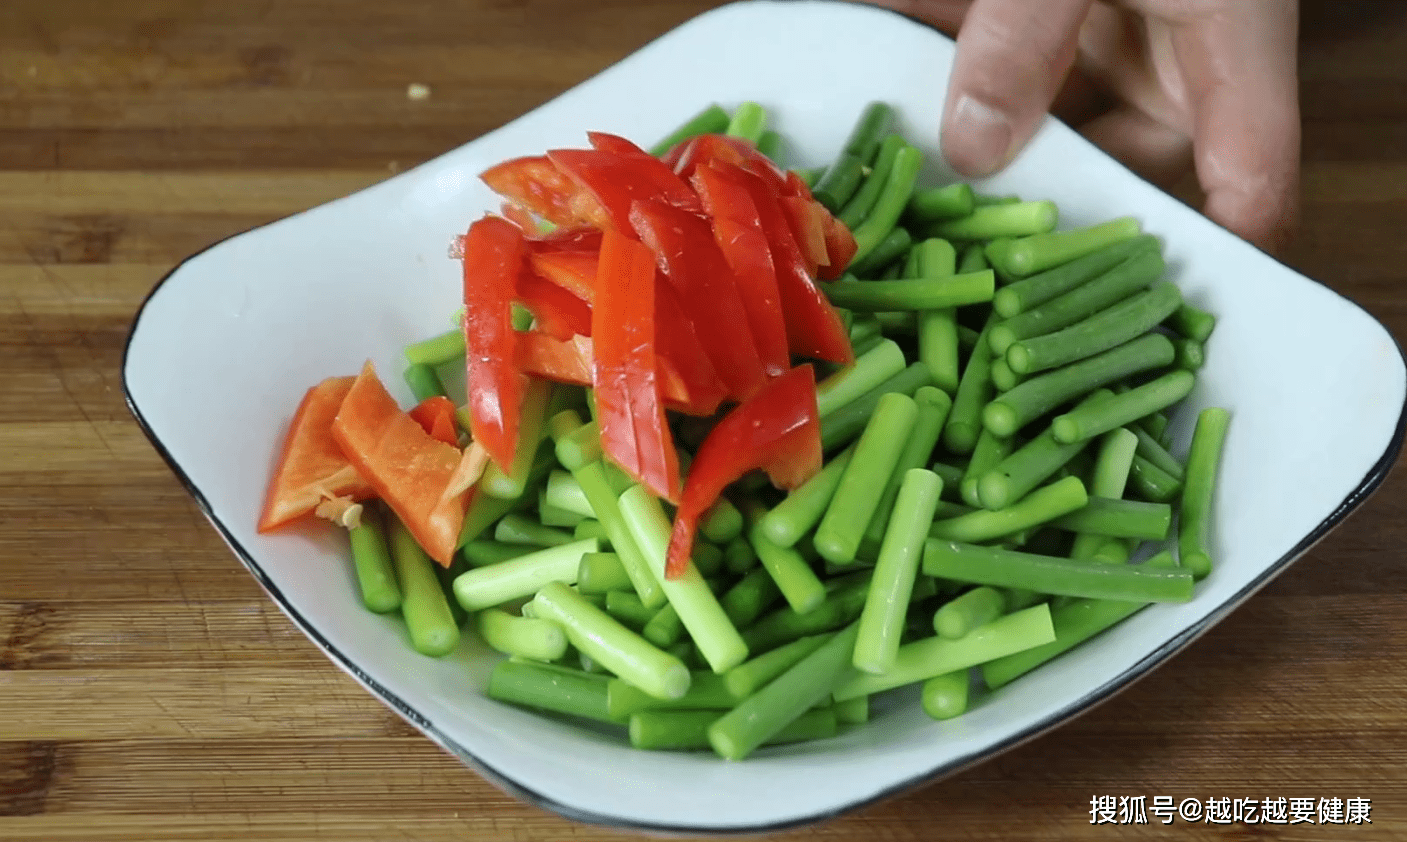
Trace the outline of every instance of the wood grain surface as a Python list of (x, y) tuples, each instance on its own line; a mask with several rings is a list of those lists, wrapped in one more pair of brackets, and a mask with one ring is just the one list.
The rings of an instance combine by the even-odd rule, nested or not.
[[(544, 840), (628, 838), (610, 830), (576, 825), (505, 796), (420, 736), (329, 663), (269, 601), (220, 540), (128, 416), (118, 373), (126, 332), (145, 293), (179, 259), (225, 236), (353, 191), (471, 139), (556, 95), (713, 4), (703, 0), (458, 0), (454, 2), (110, 0), (8, 0), (0, 5), (0, 840), (126, 842), (157, 840)], [(1150, 677), (1072, 724), (964, 774), (829, 823), (780, 835), (788, 840), (1379, 839), (1407, 839), (1407, 486), (1399, 469), (1357, 515), (1223, 623)], [(1326, 1), (1306, 6), (1302, 72), (1305, 121), (1303, 226), (1285, 259), (1361, 303), (1401, 338), (1407, 326), (1407, 3)], [(1090, 798), (1104, 796), (1371, 798), (1371, 825), (1091, 827)], [(406, 97), (411, 82), (430, 86), (427, 100)]]

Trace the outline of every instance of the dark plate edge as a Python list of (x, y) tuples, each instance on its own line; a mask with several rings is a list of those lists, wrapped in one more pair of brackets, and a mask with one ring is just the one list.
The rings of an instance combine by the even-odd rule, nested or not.
[[(121, 374), (124, 401), (143, 433), (228, 546), (280, 608), (331, 660), (373, 693), (393, 711), (502, 791), (573, 821), (644, 833), (691, 836), (754, 835), (784, 831), (831, 820), (949, 778), (1049, 733), (1115, 696), (1187, 647), (1281, 573), (1340, 524), (1377, 491), (1397, 461), (1407, 432), (1407, 400), (1403, 406), (1385, 451), (1360, 482), (1331, 513), (1290, 550), (1209, 615), (1184, 630), (1122, 674), (1024, 730), (977, 753), (968, 754), (858, 800), (827, 810), (768, 824), (727, 826), (695, 826), (646, 823), (580, 809), (557, 801), (499, 772), (437, 729), (431, 721), (364, 672), (299, 614), (244, 547), (215, 515), (211, 506), (148, 424), (128, 386), (128, 357), (147, 305), (184, 266), (222, 243), (278, 223), (282, 218), (226, 237), (183, 259), (159, 279), (140, 304), (124, 345)], [(1304, 276), (1350, 302), (1385, 331), (1406, 366), (1401, 343), (1374, 315), (1340, 291)], [(898, 12), (890, 12), (918, 25), (933, 29), (929, 24)], [(849, 5), (861, 5), (852, 0), (838, 0)]]

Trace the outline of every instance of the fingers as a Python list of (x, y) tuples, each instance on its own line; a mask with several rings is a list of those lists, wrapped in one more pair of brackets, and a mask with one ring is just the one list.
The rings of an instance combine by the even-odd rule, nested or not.
[(1080, 132), (1089, 140), (1147, 180), (1164, 188), (1174, 185), (1193, 168), (1192, 141), (1188, 136), (1154, 119), (1131, 105), (1122, 105), (1078, 127)]
[(1052, 103), (1073, 62), (1078, 43), (1079, 29), (1092, 0), (976, 0), (968, 12), (958, 36), (958, 50), (949, 89), (942, 133), (942, 149), (953, 169), (968, 177), (985, 177), (1004, 167), (1031, 138)]
[(1220, 12), (1180, 24), (1173, 35), (1174, 47), (1187, 84), (1192, 116), (1196, 171), (1207, 197), (1205, 212), (1211, 219), (1271, 252), (1281, 245), (1292, 229), (1298, 210), (1300, 151), (1300, 122), (1297, 79), (1297, 2), (1293, 0), (1232, 0), (1220, 4)]

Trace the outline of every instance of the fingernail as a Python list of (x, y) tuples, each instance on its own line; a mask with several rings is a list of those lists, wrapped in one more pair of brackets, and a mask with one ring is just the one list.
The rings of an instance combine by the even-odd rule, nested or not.
[(1013, 136), (1013, 128), (1007, 116), (965, 93), (956, 103), (943, 134), (943, 148), (950, 165), (961, 174), (970, 177), (982, 177), (991, 175), (1006, 164)]

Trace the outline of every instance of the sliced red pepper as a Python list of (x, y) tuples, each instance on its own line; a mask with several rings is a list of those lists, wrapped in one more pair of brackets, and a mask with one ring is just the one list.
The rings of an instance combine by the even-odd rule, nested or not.
[(713, 237), (712, 229), (705, 218), (659, 202), (643, 201), (632, 206), (631, 221), (642, 241), (654, 251), (669, 283), (674, 289), (694, 325), (709, 359), (731, 398), (743, 400), (765, 383), (766, 375), (753, 338), (737, 281)]
[(683, 141), (665, 155), (664, 162), (685, 178), (691, 178), (697, 167), (712, 164), (730, 164), (745, 169), (762, 179), (778, 195), (788, 195), (786, 176), (772, 161), (760, 152), (754, 144), (744, 139), (717, 134), (705, 134)]
[(465, 238), (463, 260), (467, 383), (472, 437), (484, 447), (501, 469), (508, 471), (516, 452), (519, 416), (525, 384), (514, 364), (515, 335), (511, 321), (511, 304), (523, 265), (524, 243), (521, 231), (506, 220), (495, 217), (484, 217), (471, 225)]
[(818, 268), (829, 264), (829, 259), (825, 236), (825, 216), (829, 215), (826, 208), (813, 200), (792, 196), (780, 196), (778, 201), (786, 217), (794, 238), (806, 262), (809, 275), (816, 275)]
[(547, 156), (529, 156), (509, 160), (495, 166), (481, 174), (481, 178), (495, 193), (559, 226), (585, 225), (598, 228), (610, 224), (609, 216), (598, 200), (565, 173)]
[(820, 470), (822, 455), (814, 373), (811, 366), (805, 364), (771, 380), (762, 390), (724, 416), (703, 441), (690, 467), (674, 523), (667, 557), (666, 578), (675, 578), (685, 571), (692, 552), (698, 521), (716, 501), (726, 487), (754, 469), (763, 468), (779, 488), (795, 488)]
[(806, 184), (796, 172), (788, 169), (785, 173), (785, 187), (781, 192), (782, 195), (792, 196), (809, 199), (814, 198), (809, 188)]
[(605, 208), (609, 222), (597, 224), (602, 230), (613, 229), (627, 232), (631, 230), (629, 215), (632, 203), (638, 200), (655, 200), (690, 211), (702, 211), (698, 198), (682, 179), (653, 157), (646, 155), (642, 157), (597, 149), (559, 149), (548, 152), (549, 159)]
[(706, 417), (714, 414), (720, 404), (727, 396), (727, 389), (719, 378), (690, 319), (687, 315), (677, 293), (671, 285), (657, 274), (655, 289), (655, 307), (657, 355), (664, 364), (662, 368), (673, 369), (682, 384), (683, 399), (670, 402), (669, 408), (691, 415)]
[(790, 348), (793, 354), (843, 364), (852, 362), (853, 354), (847, 333), (838, 313), (812, 279), (777, 196), (758, 178), (748, 171), (736, 170), (746, 185), (759, 213), (764, 232), (767, 236), (775, 269)]
[(517, 333), (515, 352), (515, 364), (523, 373), (559, 382), (581, 385), (590, 385), (592, 381), (592, 368), (594, 360), (592, 339), (578, 335), (564, 342), (537, 330)]
[(598, 259), (598, 252), (570, 251), (547, 251), (530, 253), (529, 263), (535, 273), (589, 304), (593, 301)]
[[(515, 360), (518, 367), (523, 373), (563, 383), (591, 386), (594, 362), (594, 346), (591, 338), (578, 335), (565, 342), (534, 330), (518, 333)], [(667, 408), (687, 411), (691, 406), (692, 397), (683, 379), (670, 361), (657, 353), (657, 373)]]
[(332, 434), (332, 421), (354, 382), (355, 377), (337, 377), (324, 380), (306, 392), (293, 416), (266, 494), (265, 504), (258, 523), (258, 532), (269, 532), (313, 512), (324, 499), (347, 496), (359, 501), (373, 496), (374, 490), (358, 473), (343, 454)]
[(529, 251), (535, 254), (551, 252), (580, 252), (594, 255), (599, 252), (602, 234), (600, 230), (592, 227), (572, 226), (555, 228), (551, 231), (526, 238)]
[(717, 166), (710, 164), (695, 168), (692, 182), (712, 219), (714, 238), (736, 279), (752, 335), (767, 376), (776, 377), (790, 368), (790, 357), (775, 270), (757, 209), (744, 185)]
[(425, 551), (441, 565), (450, 566), (467, 505), (467, 493), (451, 494), (451, 483), (463, 456), (459, 449), (432, 438), (388, 393), (368, 361), (348, 393), (332, 423), (332, 434), (346, 457), (386, 504), (395, 512)]
[(560, 340), (567, 341), (574, 335), (591, 335), (591, 312), (587, 303), (561, 286), (535, 274), (530, 269), (519, 273), (514, 299), (533, 314), (540, 329)]
[(625, 471), (658, 497), (677, 501), (679, 489), (679, 463), (666, 420), (656, 372), (654, 311), (655, 269), (654, 256), (646, 246), (616, 232), (607, 231), (602, 242), (596, 299), (593, 311), (593, 341), (595, 353), (593, 384), (603, 449)]
[(409, 412), (410, 417), (415, 420), (432, 438), (458, 448), (458, 432), (455, 420), (456, 406), (451, 400), (441, 395), (435, 395), (421, 402)]
[(858, 245), (850, 229), (841, 221), (827, 212), (825, 221), (824, 236), (829, 260), (828, 265), (821, 268), (819, 276), (825, 280), (833, 280), (843, 275), (858, 251)]
[(821, 229), (826, 251), (825, 259), (818, 259), (818, 277), (824, 280), (832, 280), (842, 276), (859, 248), (850, 229), (813, 198), (809, 188), (794, 171), (787, 170), (786, 175), (786, 187), (784, 195), (807, 200), (813, 204), (811, 210), (821, 222)]

